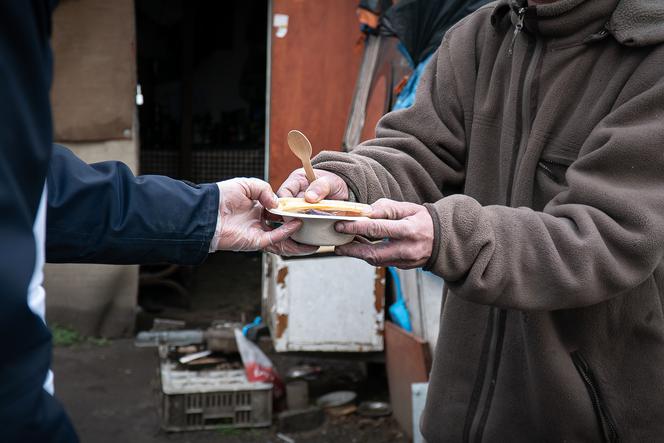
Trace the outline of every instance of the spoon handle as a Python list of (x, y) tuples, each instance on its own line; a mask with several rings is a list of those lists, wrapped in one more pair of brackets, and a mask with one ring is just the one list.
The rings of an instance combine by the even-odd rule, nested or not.
[(302, 162), (308, 182), (311, 183), (316, 180), (316, 176), (310, 160), (308, 159), (303, 159)]

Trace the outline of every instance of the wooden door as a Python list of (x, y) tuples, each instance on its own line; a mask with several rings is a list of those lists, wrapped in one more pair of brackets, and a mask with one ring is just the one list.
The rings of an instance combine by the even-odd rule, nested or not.
[[(299, 160), (291, 154), (286, 142), (288, 130), (298, 129), (308, 136), (316, 153), (322, 150), (340, 150), (363, 48), (362, 37), (356, 15), (357, 0), (271, 0), (268, 96), (268, 132), (266, 147), (267, 177), (275, 191), (292, 171), (300, 166)], [(274, 26), (282, 24), (286, 21), (288, 26)]]

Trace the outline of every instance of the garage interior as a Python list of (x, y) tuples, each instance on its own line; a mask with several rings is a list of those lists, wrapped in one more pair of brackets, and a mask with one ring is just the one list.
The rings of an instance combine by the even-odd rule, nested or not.
[[(268, 0), (251, 0), (235, 2), (168, 0), (170, 1), (144, 0), (136, 3), (136, 51), (138, 82), (138, 119), (140, 139), (140, 173), (165, 175), (198, 183), (209, 183), (240, 176), (264, 178), (265, 171), (266, 93)], [(260, 255), (216, 252), (198, 267), (168, 266), (142, 266), (140, 275), (139, 304), (144, 312), (142, 319), (163, 316), (204, 324), (214, 319), (227, 317), (224, 307), (242, 305), (247, 314), (257, 314), (260, 310)]]

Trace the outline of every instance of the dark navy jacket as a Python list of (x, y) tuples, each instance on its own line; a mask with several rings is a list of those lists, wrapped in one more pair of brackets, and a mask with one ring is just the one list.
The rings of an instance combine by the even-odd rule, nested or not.
[(77, 441), (76, 435), (60, 404), (42, 388), (51, 362), (51, 336), (45, 324), (27, 305), (27, 292), (36, 264), (36, 246), (33, 228), (41, 196), (48, 174), (47, 260), (61, 262), (131, 263), (161, 262), (196, 263), (204, 260), (215, 228), (218, 206), (218, 188), (214, 185), (192, 186), (179, 181), (157, 176), (134, 177), (124, 165), (112, 161), (87, 166), (66, 149), (52, 146), (52, 130), (49, 91), (52, 73), (49, 43), (51, 14), (54, 2), (50, 0), (3, 0), (0, 4), (0, 337), (2, 344), (0, 355), (0, 442), (72, 443)]
[(46, 258), (48, 262), (128, 264), (166, 262), (182, 264), (199, 264), (206, 258), (215, 229), (219, 205), (219, 191), (216, 184), (194, 185), (162, 176), (148, 175), (135, 177), (124, 163), (109, 161), (88, 165), (63, 146), (54, 145), (47, 178), (48, 190), (48, 202), (46, 240)]

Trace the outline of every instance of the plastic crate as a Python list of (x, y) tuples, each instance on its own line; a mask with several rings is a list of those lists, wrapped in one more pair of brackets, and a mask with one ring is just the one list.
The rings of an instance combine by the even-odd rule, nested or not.
[(162, 428), (168, 431), (181, 431), (209, 429), (267, 427), (272, 424), (272, 385), (265, 383), (253, 383), (247, 381), (244, 370), (213, 370), (199, 371), (179, 370), (173, 362), (163, 361), (161, 365), (161, 408)]

